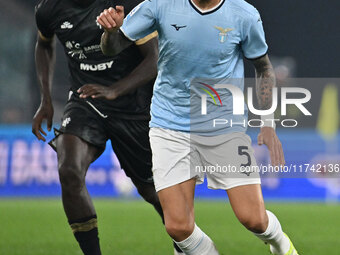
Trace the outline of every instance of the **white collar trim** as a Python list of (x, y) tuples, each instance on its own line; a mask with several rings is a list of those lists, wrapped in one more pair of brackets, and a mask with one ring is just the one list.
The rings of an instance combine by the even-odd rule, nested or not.
[(215, 6), (209, 9), (205, 10), (202, 9), (195, 4), (193, 0), (189, 0), (194, 7), (195, 5), (195, 9), (196, 7), (198, 11), (199, 10), (202, 13), (207, 13), (213, 11), (218, 8), (223, 4), (224, 0), (220, 0), (220, 2)]

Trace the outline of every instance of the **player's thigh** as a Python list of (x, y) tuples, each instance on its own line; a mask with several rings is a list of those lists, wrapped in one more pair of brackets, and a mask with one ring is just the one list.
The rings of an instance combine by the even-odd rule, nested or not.
[(194, 221), (194, 196), (196, 181), (196, 179), (191, 179), (186, 181), (164, 189), (160, 190), (158, 194), (163, 210), (164, 215), (166, 223), (170, 222), (188, 225), (192, 225), (193, 227)]
[(160, 191), (167, 188), (180, 184), (194, 178), (197, 181), (201, 181), (201, 176), (191, 171), (190, 172), (192, 161), (197, 158), (194, 152), (190, 148), (190, 134), (171, 130), (159, 128), (152, 128), (150, 131), (150, 140), (152, 151), (152, 161), (153, 165), (152, 168), (156, 191)]
[(183, 222), (186, 224), (191, 223), (188, 221), (193, 221), (194, 215), (193, 210), (194, 194), (195, 186), (198, 176), (193, 176), (190, 171), (191, 158), (192, 158), (190, 151), (190, 136), (186, 133), (158, 128), (152, 128), (150, 132), (150, 139), (153, 157), (153, 172), (156, 189), (164, 212), (166, 222)]
[(265, 222), (267, 219), (265, 206), (262, 193), (261, 186), (260, 184), (252, 184), (248, 185), (244, 185), (235, 187), (227, 190), (228, 197), (233, 210), (236, 216), (243, 224), (248, 225), (256, 225), (260, 222), (261, 223)]
[(227, 190), (231, 205), (236, 215), (242, 223), (249, 223), (250, 220), (259, 218), (262, 223), (263, 218), (266, 217), (260, 182), (261, 183), (256, 161), (249, 136), (243, 133), (232, 133), (223, 135), (209, 138), (208, 137), (211, 147), (210, 149), (200, 149), (200, 150), (204, 163), (215, 167), (212, 172), (207, 172), (208, 184), (209, 188)]
[(153, 185), (152, 172), (151, 170), (152, 166), (152, 156), (149, 139), (149, 128), (147, 120), (128, 120), (112, 118), (106, 121), (108, 136), (111, 141), (112, 147), (119, 161), (122, 168), (128, 177), (130, 177), (137, 187), (142, 185), (143, 186), (148, 184)]
[[(208, 182), (208, 187), (212, 189), (217, 189), (228, 190), (235, 187), (253, 184), (260, 184), (261, 182), (259, 174), (257, 170), (257, 165), (250, 139), (245, 133), (232, 133), (213, 137), (199, 137), (200, 140), (194, 142), (199, 143), (197, 147), (206, 171)], [(210, 144), (207, 146), (204, 144)]]
[(58, 156), (59, 168), (72, 167), (85, 171), (91, 162), (92, 162), (102, 153), (105, 148), (107, 138), (106, 135), (102, 118), (87, 104), (75, 98), (71, 98), (65, 106), (62, 123), (60, 129), (55, 131), (56, 137), (50, 143), (53, 147), (55, 144)]
[(64, 134), (60, 134), (56, 140), (57, 153), (58, 157), (58, 161), (59, 169), (66, 169), (70, 171), (77, 171), (80, 176), (85, 176), (87, 170), (89, 166), (92, 162), (98, 158), (102, 151), (99, 147), (93, 145), (85, 141), (76, 135), (66, 133)]

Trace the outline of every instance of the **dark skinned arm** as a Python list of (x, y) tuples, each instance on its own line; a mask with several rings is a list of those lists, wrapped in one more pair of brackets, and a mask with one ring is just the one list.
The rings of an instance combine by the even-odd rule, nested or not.
[[(265, 110), (269, 109), (272, 105), (272, 93), (273, 89), (276, 85), (276, 79), (274, 71), (271, 63), (269, 59), (268, 54), (258, 59), (252, 61), (255, 68), (256, 74), (256, 92), (259, 105), (261, 110)], [(269, 149), (271, 161), (272, 165), (277, 166), (284, 165), (285, 163), (284, 155), (281, 142), (277, 136), (274, 128), (265, 126), (261, 128), (261, 132), (258, 136), (258, 144), (261, 145), (265, 144)]]
[(125, 95), (131, 92), (155, 79), (157, 72), (158, 48), (158, 41), (156, 37), (143, 44), (138, 46), (139, 49), (143, 57), (143, 59), (139, 65), (128, 75), (115, 83), (111, 86), (108, 87), (97, 84), (87, 84), (81, 87), (78, 91), (81, 98), (85, 98), (89, 97), (96, 98), (104, 98), (108, 100), (113, 100), (120, 96)]
[(124, 6), (116, 6), (116, 9), (113, 8), (105, 9), (100, 15), (97, 19), (98, 23), (103, 27), (104, 31), (101, 40), (101, 46), (102, 52), (106, 55), (110, 56), (114, 56), (118, 54), (125, 49), (133, 44), (133, 42), (127, 39), (119, 30), (123, 23), (124, 17)]
[(117, 55), (125, 49), (132, 45), (135, 42), (128, 40), (119, 30), (117, 31), (110, 32), (106, 31), (102, 34), (101, 41), (101, 47), (103, 54), (109, 56), (113, 56)]
[(41, 94), (41, 102), (39, 107), (33, 118), (32, 127), (32, 133), (40, 140), (45, 141), (46, 132), (43, 130), (42, 125), (43, 120), (47, 120), (47, 128), (49, 132), (52, 127), (52, 123), (54, 111), (51, 96), (51, 91), (53, 75), (54, 73), (56, 49), (55, 38), (46, 38), (39, 32), (37, 39), (35, 50), (35, 59), (36, 71)]

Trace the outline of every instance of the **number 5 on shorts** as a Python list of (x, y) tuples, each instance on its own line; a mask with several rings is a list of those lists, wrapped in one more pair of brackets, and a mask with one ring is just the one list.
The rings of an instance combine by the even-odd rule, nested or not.
[(251, 158), (250, 154), (245, 150), (248, 150), (248, 147), (246, 146), (239, 146), (238, 149), (238, 154), (241, 156), (246, 156), (247, 158), (247, 163), (243, 164), (241, 164), (241, 167), (247, 167), (251, 166)]

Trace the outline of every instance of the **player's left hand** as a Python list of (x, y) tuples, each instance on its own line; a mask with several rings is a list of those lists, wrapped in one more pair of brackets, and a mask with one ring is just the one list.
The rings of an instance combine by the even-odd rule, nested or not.
[(285, 160), (281, 142), (280, 141), (276, 134), (275, 130), (271, 127), (262, 127), (260, 132), (258, 136), (258, 145), (261, 145), (265, 144), (268, 148), (270, 153), (271, 163), (274, 166), (284, 166), (285, 164)]
[(80, 99), (81, 98), (85, 99), (90, 97), (93, 98), (103, 98), (109, 100), (113, 100), (117, 98), (118, 96), (116, 92), (113, 88), (109, 86), (105, 86), (97, 84), (86, 84), (77, 90), (77, 91), (80, 95)]

